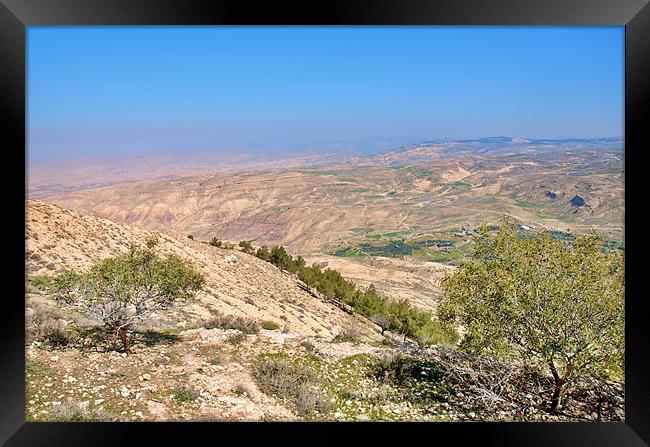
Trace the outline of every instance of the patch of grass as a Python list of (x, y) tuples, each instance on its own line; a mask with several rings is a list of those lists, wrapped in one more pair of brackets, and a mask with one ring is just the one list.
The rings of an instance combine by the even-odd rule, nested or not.
[(273, 321), (267, 320), (265, 320), (260, 323), (261, 328), (267, 330), (276, 330), (280, 328), (279, 324)]
[(188, 402), (193, 402), (198, 396), (195, 391), (187, 387), (175, 389), (172, 393), (172, 397), (176, 403), (181, 404)]
[(449, 183), (450, 186), (462, 188), (470, 188), (473, 186), (469, 183), (468, 183), (460, 181), (457, 181)]
[(27, 277), (28, 284), (32, 286), (39, 291), (44, 291), (48, 290), (51, 285), (53, 280), (52, 277), (45, 275), (32, 275)]
[(358, 180), (354, 178), (350, 177), (341, 177), (336, 179), (339, 181), (350, 182), (358, 182)]

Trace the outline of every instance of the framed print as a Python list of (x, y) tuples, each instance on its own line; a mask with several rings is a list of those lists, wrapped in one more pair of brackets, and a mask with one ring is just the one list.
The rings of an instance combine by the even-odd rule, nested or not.
[(7, 262), (6, 278), (23, 291), (6, 295), (1, 388), (4, 398), (0, 435), (7, 445), (127, 443), (137, 434), (158, 438), (259, 434), (307, 441), (322, 432), (382, 438), (392, 432), (514, 445), (647, 445), (650, 438), (642, 283), (645, 128), (648, 105), (650, 7), (644, 1), (527, 3), (518, 1), (339, 2), (315, 5), (243, 5), (231, 2), (2, 1), (2, 108), (7, 126), (5, 198), (14, 206), (5, 213), (6, 235), (23, 230), (26, 242), (7, 236), (5, 245), (24, 260), (24, 282), (19, 286), (18, 260)]

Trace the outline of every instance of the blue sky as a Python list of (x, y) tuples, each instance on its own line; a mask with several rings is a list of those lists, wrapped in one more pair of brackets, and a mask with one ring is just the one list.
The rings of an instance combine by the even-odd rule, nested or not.
[(624, 27), (29, 27), (28, 32), (28, 153), (31, 161), (92, 155), (123, 155), (167, 151), (185, 151), (232, 148), (277, 151), (331, 141), (361, 140), (380, 137), (421, 138), (496, 136), (547, 137), (622, 136), (624, 108)]

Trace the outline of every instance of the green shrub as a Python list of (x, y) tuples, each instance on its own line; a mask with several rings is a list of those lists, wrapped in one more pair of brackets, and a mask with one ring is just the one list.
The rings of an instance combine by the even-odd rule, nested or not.
[(266, 330), (276, 330), (280, 328), (280, 325), (273, 321), (265, 320), (260, 323), (261, 327)]
[(248, 241), (241, 241), (240, 240), (239, 245), (243, 250), (246, 253), (252, 253), (254, 250), (252, 244)]
[(404, 397), (410, 400), (425, 400), (446, 401), (452, 392), (452, 387), (447, 372), (438, 364), (429, 360), (404, 354), (398, 353), (380, 357), (371, 364), (371, 374), (381, 381), (390, 383), (405, 393)]
[(308, 367), (291, 363), (287, 358), (268, 358), (257, 362), (253, 371), (253, 376), (261, 390), (268, 394), (287, 399), (293, 403), (298, 413), (303, 416), (312, 416), (316, 411), (325, 412), (330, 410), (331, 406), (327, 397), (319, 385), (318, 377), (315, 371)]
[(198, 396), (195, 391), (187, 387), (175, 389), (172, 393), (172, 398), (179, 404), (187, 402), (191, 402), (195, 400)]

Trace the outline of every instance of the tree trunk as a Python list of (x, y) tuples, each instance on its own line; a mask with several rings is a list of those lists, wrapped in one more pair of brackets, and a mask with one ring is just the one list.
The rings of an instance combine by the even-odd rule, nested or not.
[(551, 414), (557, 414), (559, 411), (564, 391), (564, 382), (560, 382), (555, 384), (555, 388), (551, 400), (549, 410)]
[(125, 328), (120, 327), (117, 331), (124, 345), (125, 353), (126, 351), (127, 355), (131, 355), (132, 353), (131, 348), (130, 350), (130, 345), (127, 334)]
[(552, 361), (549, 364), (554, 380), (554, 385), (555, 383), (553, 394), (550, 401), (549, 408), (549, 412), (552, 414), (557, 414), (561, 406), (563, 394), (564, 394), (566, 382), (567, 382), (566, 377), (564, 378), (560, 377), (560, 376)]

